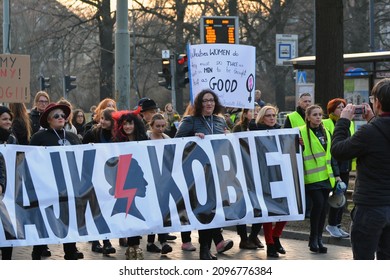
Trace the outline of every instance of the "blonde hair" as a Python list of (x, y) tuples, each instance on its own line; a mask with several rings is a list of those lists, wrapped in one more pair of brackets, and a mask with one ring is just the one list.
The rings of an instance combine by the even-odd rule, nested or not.
[(73, 126), (72, 122), (73, 116), (73, 107), (71, 103), (72, 102), (70, 102), (64, 98), (63, 97), (56, 103), (59, 104), (66, 105), (71, 109), (70, 112), (70, 113), (66, 121), (70, 124), (70, 128), (71, 127)]
[(278, 112), (278, 108), (275, 106), (270, 105), (266, 105), (262, 107), (259, 112), (256, 119), (256, 124), (263, 124), (264, 122), (264, 117), (266, 113), (266, 111), (270, 109), (274, 111), (277, 116)]
[(36, 107), (40, 98), (40, 97), (44, 96), (46, 99), (47, 97), (47, 99), (50, 104), (50, 98), (47, 92), (43, 91), (38, 91), (35, 96), (34, 99), (34, 107)]
[(150, 122), (149, 123), (150, 127), (152, 127), (153, 126), (155, 121), (158, 120), (162, 120), (166, 121), (165, 117), (160, 113), (157, 113), (153, 115)]

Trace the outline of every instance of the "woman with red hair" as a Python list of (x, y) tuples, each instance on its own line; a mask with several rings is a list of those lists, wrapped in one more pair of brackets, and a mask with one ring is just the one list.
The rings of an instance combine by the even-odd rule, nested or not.
[[(112, 116), (115, 122), (113, 134), (113, 142), (117, 142), (138, 141), (147, 140), (147, 137), (145, 127), (142, 121), (139, 116), (139, 110), (135, 111), (129, 111), (118, 111), (113, 113)], [(141, 236), (133, 236), (125, 238), (125, 244), (127, 248), (125, 255), (127, 260), (140, 260), (144, 259), (143, 250), (139, 247), (140, 243)]]
[[(326, 227), (326, 229), (331, 236), (337, 238), (348, 238), (350, 234), (341, 228), (341, 222), (345, 206), (345, 205), (339, 208), (330, 207), (328, 215), (328, 224)], [(327, 107), (328, 119), (324, 119), (323, 122), (324, 128), (325, 126), (332, 136), (333, 134), (336, 122), (339, 120), (342, 111), (346, 105), (346, 100), (340, 98), (336, 98), (328, 101)], [(338, 166), (341, 180), (348, 186), (349, 182), (349, 174), (352, 169), (352, 160), (346, 161), (337, 161)], [(354, 123), (352, 120), (349, 131), (351, 136), (354, 132)]]

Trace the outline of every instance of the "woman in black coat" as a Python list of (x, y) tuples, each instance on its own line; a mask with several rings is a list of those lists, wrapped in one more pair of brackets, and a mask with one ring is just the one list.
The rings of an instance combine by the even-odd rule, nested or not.
[[(100, 115), (100, 123), (95, 125), (89, 130), (85, 134), (82, 140), (82, 144), (95, 143), (109, 143), (113, 142), (114, 121), (112, 115), (116, 110), (110, 107), (108, 107), (102, 111)], [(109, 239), (104, 239), (102, 247), (98, 240), (92, 241), (92, 247), (91, 249), (93, 252), (102, 253), (105, 255), (112, 254), (116, 253), (116, 249), (112, 245)]]
[[(40, 126), (45, 129), (37, 131), (31, 138), (30, 145), (39, 146), (60, 146), (81, 144), (77, 135), (71, 132), (65, 131), (64, 127), (67, 119), (71, 111), (69, 106), (62, 104), (52, 103), (47, 106), (40, 119)], [(65, 252), (64, 258), (67, 260), (74, 260), (81, 259), (85, 256), (77, 250), (76, 243), (63, 243), (64, 254)], [(42, 252), (46, 249), (46, 245), (36, 245), (33, 247), (32, 258), (34, 260), (41, 260)]]
[[(12, 121), (13, 117), (11, 112), (8, 108), (4, 106), (0, 106), (0, 144), (17, 144), (16, 138), (11, 132)], [(6, 167), (4, 157), (0, 152), (0, 197), (4, 195), (6, 188)], [(2, 252), (2, 260), (11, 260), (13, 248), (11, 247), (0, 247), (0, 249)]]
[[(285, 250), (282, 246), (280, 242), (280, 237), (285, 226), (287, 222), (283, 221), (273, 223), (271, 222), (263, 223), (263, 228), (267, 249), (267, 257), (279, 258), (279, 254), (286, 254)], [(281, 127), (277, 122), (277, 115), (278, 111), (276, 107), (269, 105), (265, 105), (267, 106), (262, 107), (257, 117), (255, 126), (250, 128), (250, 130), (263, 130), (280, 129)]]

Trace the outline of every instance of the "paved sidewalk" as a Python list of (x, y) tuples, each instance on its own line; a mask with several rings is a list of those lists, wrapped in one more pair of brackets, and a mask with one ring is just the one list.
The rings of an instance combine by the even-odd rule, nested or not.
[[(349, 239), (336, 239), (324, 234), (324, 242), (328, 248), (328, 254), (318, 254), (310, 252), (308, 246), (308, 236), (304, 233), (284, 231), (281, 242), (288, 254), (281, 255), (277, 260), (352, 260), (352, 251), (349, 245)], [(176, 240), (169, 243), (173, 248), (173, 252), (166, 255), (162, 255), (158, 253), (150, 253), (146, 251), (146, 236), (141, 239), (141, 247), (144, 251), (145, 260), (199, 260), (199, 248), (197, 231), (192, 231), (192, 240), (194, 245), (198, 250), (194, 252), (186, 252), (181, 250), (181, 242), (180, 233), (172, 233), (177, 236)], [(225, 229), (223, 233), (225, 239), (231, 239), (235, 242), (232, 249), (222, 254), (217, 254), (218, 260), (270, 260), (275, 258), (267, 258), (266, 249), (248, 250), (243, 250), (238, 247), (240, 241), (239, 237), (234, 229)], [(111, 242), (118, 252), (109, 256), (105, 256), (91, 251), (91, 243), (77, 243), (78, 248), (85, 256), (84, 260), (125, 260), (125, 254), (126, 248), (120, 247), (118, 239), (115, 239)], [(14, 247), (13, 259), (18, 260), (31, 260), (32, 247)], [(63, 260), (63, 255), (62, 244), (56, 245), (49, 245), (52, 255), (51, 257), (42, 259), (53, 260)], [(261, 241), (265, 244), (263, 236), (260, 236)], [(216, 252), (214, 244), (211, 251)]]

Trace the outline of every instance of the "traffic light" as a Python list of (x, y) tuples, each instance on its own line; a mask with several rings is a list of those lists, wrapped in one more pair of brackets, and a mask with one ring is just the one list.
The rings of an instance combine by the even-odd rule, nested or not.
[(163, 80), (159, 80), (159, 85), (164, 87), (170, 90), (171, 88), (172, 90), (171, 78), (172, 80), (171, 70), (170, 59), (168, 59), (162, 58), (162, 71), (157, 73), (159, 77), (165, 79)]
[(50, 88), (50, 78), (48, 77), (40, 76), (39, 79), (40, 86), (40, 90), (44, 91), (46, 88)]
[(188, 66), (187, 64), (188, 58), (186, 54), (180, 54), (177, 59), (176, 74), (176, 78), (178, 87), (181, 88), (185, 88), (187, 83), (189, 83), (189, 79), (187, 75), (188, 71)]
[(78, 86), (72, 83), (76, 81), (76, 76), (72, 76), (66, 75), (64, 78), (64, 86), (66, 93), (67, 93), (72, 90), (76, 88)]

